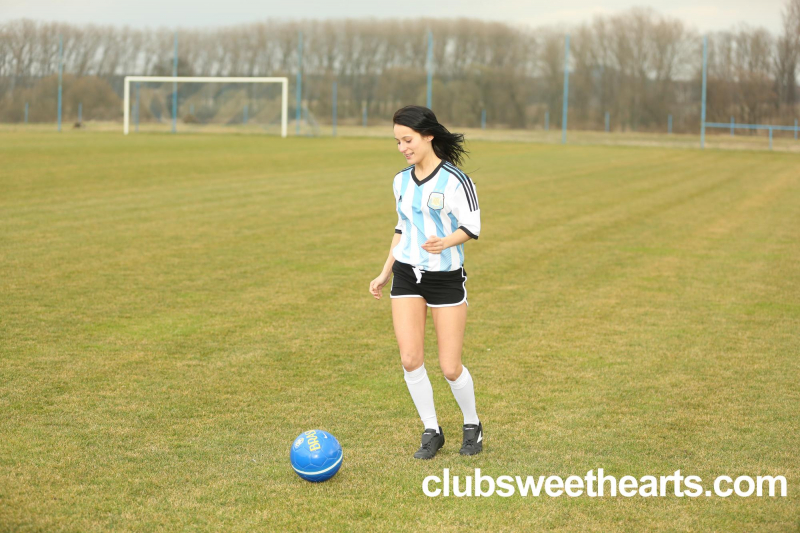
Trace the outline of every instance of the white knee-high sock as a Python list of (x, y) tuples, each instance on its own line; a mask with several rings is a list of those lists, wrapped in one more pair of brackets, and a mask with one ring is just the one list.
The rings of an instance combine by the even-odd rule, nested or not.
[(462, 365), (463, 370), (461, 374), (456, 380), (452, 381), (446, 378), (449, 384), (457, 402), (462, 411), (464, 418), (464, 424), (478, 424), (479, 421), (476, 410), (473, 380), (467, 368)]
[(432, 386), (426, 371), (424, 364), (419, 368), (408, 373), (403, 367), (405, 380), (414, 403), (418, 411), (420, 417), (426, 429), (433, 429), (439, 431), (439, 427), (435, 411)]

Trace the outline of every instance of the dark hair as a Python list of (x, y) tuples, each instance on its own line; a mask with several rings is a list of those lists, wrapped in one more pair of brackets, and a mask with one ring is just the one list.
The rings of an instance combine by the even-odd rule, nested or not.
[(409, 127), (424, 136), (433, 135), (431, 143), (435, 154), (441, 159), (457, 166), (461, 165), (468, 151), (463, 148), (464, 138), (463, 134), (449, 132), (443, 125), (439, 123), (435, 115), (429, 108), (415, 105), (408, 105), (396, 111), (393, 117), (393, 123)]

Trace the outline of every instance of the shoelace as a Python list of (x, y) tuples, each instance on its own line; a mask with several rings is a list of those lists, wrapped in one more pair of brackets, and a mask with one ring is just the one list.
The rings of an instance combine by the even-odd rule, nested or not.
[(465, 438), (463, 445), (464, 446), (472, 446), (476, 445), (477, 434), (477, 430), (470, 430), (471, 432), (474, 431), (473, 437), (471, 438)]
[(429, 451), (431, 449), (433, 441), (435, 437), (435, 433), (433, 437), (427, 441), (421, 443), (421, 448), (422, 448)]

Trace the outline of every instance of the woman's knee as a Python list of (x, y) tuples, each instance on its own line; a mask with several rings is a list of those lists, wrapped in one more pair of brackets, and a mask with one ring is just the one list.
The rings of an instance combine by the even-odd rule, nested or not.
[(401, 352), (401, 362), (405, 370), (409, 372), (413, 371), (417, 369), (422, 366), (423, 362), (423, 353), (414, 351), (412, 352)]
[(461, 375), (462, 371), (462, 365), (460, 361), (456, 362), (440, 362), (440, 367), (446, 379), (450, 381), (455, 381)]

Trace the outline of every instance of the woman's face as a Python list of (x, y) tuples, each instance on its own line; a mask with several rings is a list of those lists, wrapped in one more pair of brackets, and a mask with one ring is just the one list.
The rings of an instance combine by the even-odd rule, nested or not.
[(434, 136), (424, 136), (409, 127), (398, 124), (394, 124), (394, 134), (398, 149), (405, 157), (409, 164), (415, 164), (423, 160), (430, 152), (432, 148), (431, 142)]

